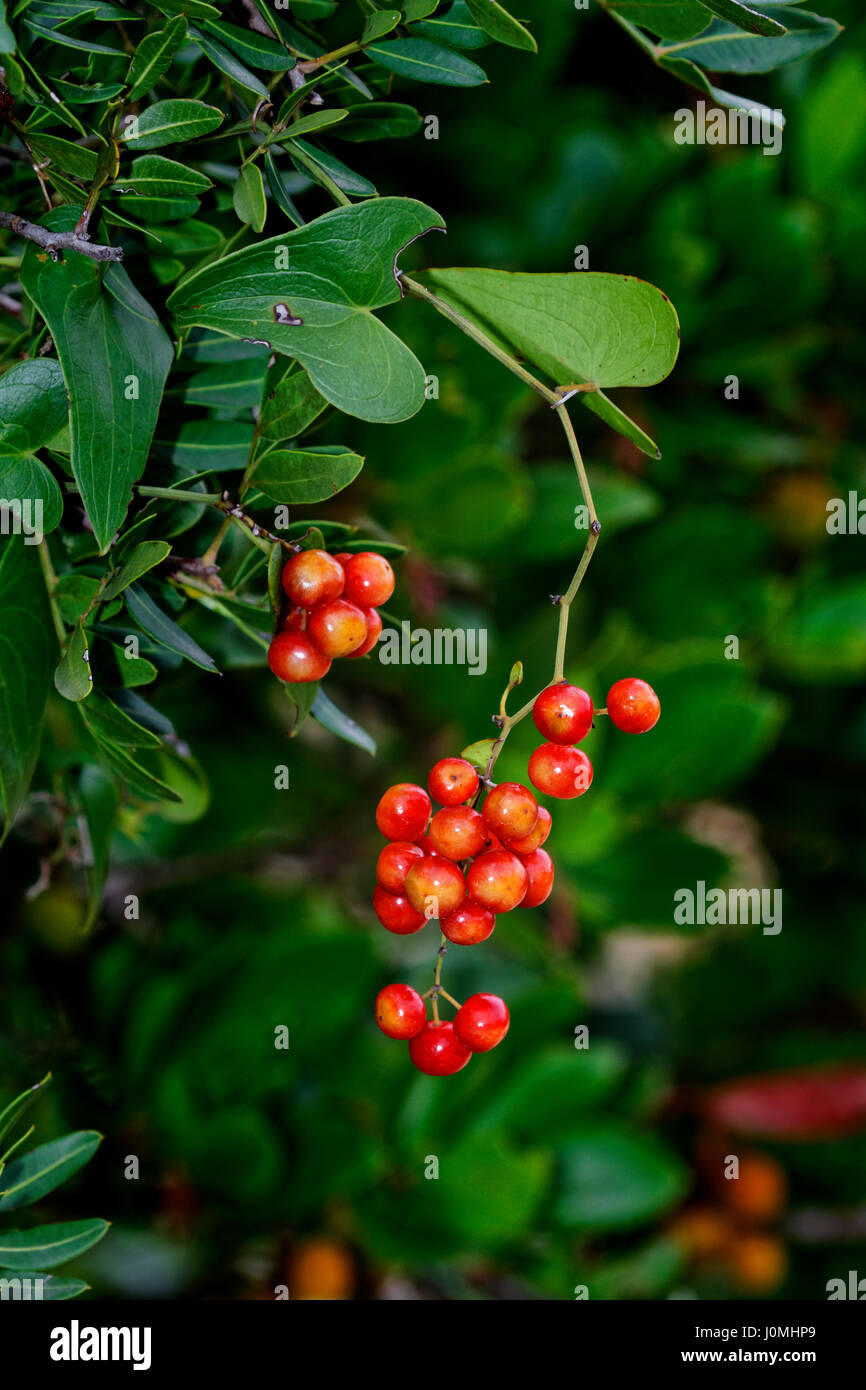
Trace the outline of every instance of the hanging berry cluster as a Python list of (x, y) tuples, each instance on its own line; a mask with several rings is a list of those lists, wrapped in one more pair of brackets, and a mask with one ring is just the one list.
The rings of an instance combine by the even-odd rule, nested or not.
[(280, 628), (269, 645), (268, 661), (272, 671), (283, 681), (294, 683), (316, 682), (326, 675), (334, 658), (364, 656), (374, 648), (382, 631), (382, 620), (377, 609), (391, 597), (396, 582), (389, 560), (372, 551), (332, 555), (324, 550), (310, 549), (295, 554), (282, 569), (282, 586), (288, 601), (281, 616)]
[[(494, 931), (497, 914), (538, 906), (551, 895), (554, 877), (553, 860), (543, 847), (552, 828), (552, 816), (527, 787), (515, 782), (492, 783), (490, 773), (509, 729), (528, 711), (545, 740), (529, 758), (529, 779), (538, 791), (558, 799), (571, 799), (588, 791), (594, 773), (588, 755), (575, 745), (589, 733), (595, 714), (607, 714), (618, 729), (631, 733), (647, 732), (659, 720), (660, 702), (649, 684), (627, 677), (609, 690), (607, 708), (596, 711), (587, 692), (563, 680), (546, 688), (520, 714), (509, 719), (504, 713), (505, 695), (497, 721), (502, 731), (493, 745), (482, 777), (466, 757), (448, 757), (434, 764), (428, 779), (428, 790), (411, 783), (397, 783), (383, 794), (376, 812), (377, 826), (389, 842), (378, 855), (373, 906), (381, 925), (398, 936), (418, 932), (427, 920), (436, 919), (442, 932), (433, 985), (423, 996), (403, 983), (387, 985), (377, 996), (375, 1012), (378, 1025), (387, 1036), (408, 1041), (411, 1060), (419, 1070), (431, 1075), (448, 1075), (463, 1069), (474, 1052), (488, 1051), (503, 1039), (510, 1025), (506, 1003), (493, 994), (475, 994), (460, 1006), (441, 986), (442, 962), (447, 942), (469, 946), (487, 940)], [(439, 1018), (440, 997), (458, 1009), (453, 1024)], [(428, 1020), (426, 998), (431, 998), (433, 1018)], [(433, 812), (431, 796), (441, 807)]]

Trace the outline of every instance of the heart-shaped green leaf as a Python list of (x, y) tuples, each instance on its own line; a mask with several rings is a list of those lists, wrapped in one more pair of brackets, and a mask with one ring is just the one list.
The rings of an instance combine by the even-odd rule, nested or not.
[(552, 274), (523, 274), (484, 269), (434, 269), (419, 277), (432, 283), (445, 299), (501, 342), (549, 376), (557, 386), (589, 385), (594, 389), (578, 393), (579, 400), (647, 453), (657, 454), (656, 446), (604, 393), (604, 387), (640, 387), (655, 384), (670, 373), (680, 347), (678, 317), (669, 299), (657, 288), (634, 277), (595, 272)]
[(395, 422), (412, 416), (424, 402), (424, 371), (412, 352), (374, 316), (374, 311), (401, 299), (395, 264), (402, 248), (426, 231), (444, 226), (440, 216), (424, 204), (402, 198), (382, 198), (363, 204), (339, 208), (298, 229), (235, 252), (189, 276), (167, 301), (180, 329), (201, 325), (236, 338), (255, 340), (296, 359), (305, 367), (319, 393), (345, 413), (378, 422)]
[[(70, 399), (71, 465), (101, 551), (106, 551), (127, 510), (132, 484), (144, 469), (166, 377), (173, 356), (172, 345), (155, 314), (117, 263), (105, 269), (89, 258), (70, 251), (56, 262), (34, 245), (28, 248), (21, 265), (21, 283), (48, 325), (57, 350)], [(45, 223), (57, 231), (73, 228), (82, 210), (67, 205), (46, 215)]]
[(5, 500), (15, 499), (26, 508), (30, 508), (30, 515), (35, 531), (47, 534), (56, 528), (61, 519), (63, 510), (63, 498), (58, 483), (48, 468), (34, 456), (26, 454), (7, 456), (0, 454), (0, 492)]

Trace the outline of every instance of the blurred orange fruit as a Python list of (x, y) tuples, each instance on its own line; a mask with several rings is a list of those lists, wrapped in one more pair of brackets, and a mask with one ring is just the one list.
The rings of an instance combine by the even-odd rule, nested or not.
[(669, 1228), (670, 1236), (690, 1258), (699, 1260), (717, 1258), (726, 1252), (733, 1237), (733, 1228), (730, 1218), (724, 1211), (708, 1206), (695, 1206), (678, 1214)]
[(299, 1243), (289, 1260), (287, 1281), (290, 1298), (302, 1300), (342, 1300), (350, 1297), (355, 1288), (356, 1271), (354, 1258), (348, 1248), (340, 1242), (328, 1237), (315, 1237)]
[(787, 1204), (788, 1186), (785, 1170), (775, 1159), (766, 1154), (752, 1153), (741, 1157), (739, 1165), (739, 1178), (724, 1181), (723, 1185), (724, 1195), (729, 1206), (743, 1219), (758, 1222), (767, 1222), (775, 1220)]
[(774, 1235), (751, 1231), (738, 1236), (729, 1251), (727, 1263), (732, 1281), (741, 1292), (765, 1295), (776, 1290), (783, 1282), (787, 1274), (788, 1266), (787, 1250), (781, 1239)]

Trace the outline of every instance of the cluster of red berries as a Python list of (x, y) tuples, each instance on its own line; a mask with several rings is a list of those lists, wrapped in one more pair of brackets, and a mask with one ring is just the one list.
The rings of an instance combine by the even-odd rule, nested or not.
[[(588, 756), (574, 745), (584, 738), (592, 726), (595, 712), (591, 697), (582, 689), (564, 681), (545, 688), (536, 699), (532, 710), (533, 722), (547, 741), (535, 749), (528, 760), (529, 779), (539, 791), (559, 799), (570, 799), (585, 793), (593, 781), (593, 768)], [(608, 692), (606, 712), (615, 726), (624, 732), (638, 734), (652, 730), (660, 715), (660, 703), (657, 695), (645, 681), (635, 678), (625, 678), (615, 683)]]
[[(551, 815), (525, 786), (510, 781), (492, 787), (478, 811), (481, 780), (475, 767), (464, 757), (447, 757), (434, 764), (428, 779), (429, 792), (414, 783), (399, 783), (389, 788), (378, 803), (376, 825), (389, 842), (378, 855), (373, 906), (381, 925), (398, 936), (415, 933), (431, 918), (437, 919), (445, 940), (468, 946), (487, 940), (494, 930), (497, 914), (542, 904), (553, 890), (554, 862), (543, 847), (552, 827)], [(389, 984), (376, 999), (376, 1020), (385, 1035), (408, 1041), (411, 1059), (423, 1073), (446, 1076), (463, 1068), (473, 1051), (487, 1051), (501, 1041), (510, 1026), (507, 1006), (496, 995), (475, 994), (460, 1007), (453, 1023), (439, 1021), (438, 1000), (442, 991), (438, 982), (428, 993), (434, 998), (434, 1018), (428, 1021), (424, 998), (406, 984)], [(542, 691), (531, 710), (536, 726), (548, 741), (536, 748), (529, 760), (529, 778), (538, 790), (558, 798), (572, 798), (587, 791), (593, 776), (590, 760), (575, 744), (587, 734), (593, 722), (593, 703), (586, 691), (562, 681)], [(607, 712), (615, 726), (631, 734), (649, 731), (661, 714), (658, 698), (647, 682), (631, 678), (619, 681), (609, 690)], [(441, 805), (433, 814), (431, 796)]]
[(317, 681), (327, 673), (334, 658), (364, 656), (375, 647), (383, 627), (377, 608), (391, 597), (396, 582), (389, 560), (372, 551), (332, 555), (326, 551), (312, 549), (296, 553), (282, 569), (282, 585), (288, 600), (281, 618), (280, 628), (268, 648), (268, 663), (280, 680), (293, 683)]

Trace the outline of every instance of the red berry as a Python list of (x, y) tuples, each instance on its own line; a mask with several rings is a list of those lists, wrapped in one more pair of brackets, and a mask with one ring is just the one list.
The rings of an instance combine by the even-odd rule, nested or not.
[(413, 862), (422, 858), (424, 854), (423, 849), (412, 843), (404, 841), (396, 841), (386, 845), (379, 854), (376, 871), (377, 882), (387, 893), (404, 894), (406, 877)]
[(581, 750), (546, 742), (535, 749), (529, 759), (529, 776), (535, 787), (543, 793), (562, 799), (571, 799), (587, 791), (592, 781), (593, 774), (592, 765), (586, 754)]
[(552, 826), (552, 817), (546, 807), (539, 807), (538, 818), (535, 825), (530, 833), (522, 838), (505, 842), (501, 847), (521, 856), (527, 855), (544, 844), (548, 837)]
[(361, 611), (365, 618), (366, 624), (366, 636), (361, 646), (349, 654), (350, 659), (366, 655), (376, 646), (383, 626), (381, 617), (376, 609), (371, 607), (362, 607)]
[(375, 1007), (376, 1022), (383, 1033), (392, 1038), (402, 1040), (408, 1040), (418, 1035), (426, 1024), (426, 1005), (416, 990), (404, 984), (396, 983), (383, 988), (377, 996)]
[(495, 927), (495, 915), (490, 909), (470, 898), (465, 898), (459, 907), (440, 920), (440, 927), (446, 938), (455, 944), (468, 945), (477, 944), (489, 938)]
[(422, 858), (411, 865), (406, 878), (406, 895), (413, 908), (427, 917), (439, 919), (452, 911), (460, 904), (465, 894), (465, 879), (459, 867), (446, 858), (437, 855)]
[(527, 886), (527, 875), (523, 863), (515, 855), (503, 850), (492, 850), (484, 853), (474, 860), (467, 873), (466, 884), (469, 895), (495, 913), (509, 911), (518, 906), (524, 897)]
[(536, 907), (545, 901), (551, 894), (554, 878), (554, 866), (550, 855), (541, 847), (522, 857), (522, 861), (527, 874), (528, 884), (526, 893), (521, 906), (528, 908)]
[(338, 562), (345, 571), (345, 566), (352, 557), (352, 553), (348, 552), (334, 553), (333, 558), (338, 561)]
[(377, 884), (373, 894), (373, 906), (380, 923), (388, 930), (395, 934), (406, 935), (414, 933), (424, 925), (426, 918), (420, 913), (416, 912), (405, 896), (388, 893)]
[(418, 837), (414, 842), (416, 846), (420, 847), (425, 855), (429, 857), (435, 857), (440, 853), (434, 846), (430, 837), (429, 833)]
[(428, 1022), (419, 1034), (410, 1040), (409, 1049), (411, 1060), (420, 1071), (429, 1075), (451, 1075), (462, 1069), (468, 1063), (472, 1051), (455, 1035), (454, 1026), (451, 1022)]
[(302, 683), (320, 680), (331, 667), (331, 660), (315, 647), (304, 632), (292, 631), (281, 631), (270, 642), (267, 655), (269, 665), (274, 674), (282, 680), (291, 683)]
[(384, 557), (374, 552), (361, 552), (352, 556), (345, 564), (345, 596), (352, 602), (365, 607), (378, 607), (389, 599), (394, 592), (395, 578), (391, 565)]
[(474, 796), (479, 784), (479, 774), (470, 762), (460, 757), (449, 757), (439, 760), (431, 769), (428, 779), (428, 787), (433, 798), (443, 806), (459, 806)]
[(472, 858), (484, 848), (487, 838), (487, 830), (482, 816), (472, 808), (465, 806), (445, 807), (435, 813), (430, 824), (429, 839), (435, 850), (448, 859), (457, 862)]
[(593, 703), (587, 692), (576, 686), (563, 682), (546, 688), (537, 698), (532, 711), (534, 722), (540, 733), (548, 740), (556, 744), (571, 745), (583, 739), (591, 727), (593, 718)]
[(430, 799), (424, 789), (414, 784), (400, 783), (392, 786), (384, 793), (378, 804), (376, 818), (378, 828), (387, 839), (414, 841), (425, 832), (431, 809)]
[(367, 635), (367, 625), (364, 613), (356, 606), (341, 598), (319, 606), (311, 612), (307, 627), (308, 635), (315, 646), (329, 658), (338, 658), (347, 656), (358, 649), (365, 642)]
[(296, 604), (308, 609), (338, 598), (343, 590), (345, 579), (342, 567), (333, 556), (322, 550), (306, 550), (294, 555), (282, 570), (282, 584), (287, 595)]
[(613, 685), (608, 693), (607, 702), (608, 713), (614, 725), (625, 733), (637, 734), (646, 732), (654, 727), (660, 716), (660, 701), (654, 690), (645, 681), (635, 678), (624, 678)]
[(538, 818), (538, 804), (531, 792), (520, 784), (507, 782), (498, 785), (488, 795), (483, 806), (483, 817), (491, 831), (501, 839), (522, 837), (530, 833)]
[(455, 1034), (471, 1052), (485, 1052), (498, 1045), (507, 1033), (510, 1022), (509, 1012), (502, 998), (492, 994), (480, 993), (469, 997), (460, 1008), (454, 1020)]

